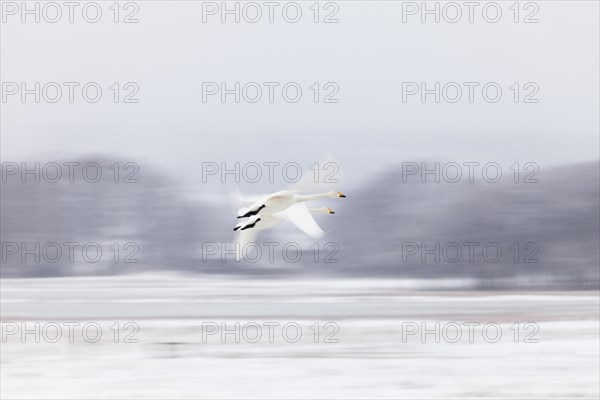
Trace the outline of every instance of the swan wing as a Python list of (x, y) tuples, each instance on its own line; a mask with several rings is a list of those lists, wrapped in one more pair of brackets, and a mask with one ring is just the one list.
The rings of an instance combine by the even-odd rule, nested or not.
[(293, 205), (281, 212), (276, 214), (277, 217), (287, 220), (293, 223), (295, 226), (308, 235), (314, 238), (318, 238), (324, 235), (324, 231), (318, 225), (308, 209), (308, 208), (304, 202), (300, 203), (297, 203)]
[(256, 203), (268, 197), (268, 195), (262, 194), (257, 194), (253, 195), (251, 194), (241, 193), (236, 183), (235, 188), (235, 197), (239, 205), (240, 204), (247, 204), (245, 205)]
[(238, 209), (237, 216), (237, 218), (245, 218), (256, 215), (263, 208), (265, 203), (264, 199), (253, 202), (251, 205), (250, 205), (246, 207), (242, 207)]
[(238, 218), (243, 218), (251, 216), (258, 214), (264, 207), (269, 206), (269, 207), (264, 213), (270, 214), (273, 211), (269, 211), (271, 207), (276, 206), (284, 202), (289, 199), (293, 196), (293, 192), (289, 191), (282, 191), (271, 194), (263, 196), (257, 201), (247, 207), (243, 207), (238, 210)]
[(240, 261), (243, 257), (244, 253), (244, 247), (250, 243), (256, 242), (256, 239), (258, 235), (258, 230), (254, 229), (247, 229), (242, 231), (238, 231), (235, 242), (239, 244), (236, 248), (236, 261)]

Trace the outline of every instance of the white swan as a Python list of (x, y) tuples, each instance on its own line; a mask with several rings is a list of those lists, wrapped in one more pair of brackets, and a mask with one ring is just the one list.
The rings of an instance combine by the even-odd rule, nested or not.
[(239, 232), (239, 236), (237, 242), (240, 246), (236, 246), (236, 260), (239, 261), (242, 257), (243, 250), (247, 244), (255, 242), (259, 231), (269, 229), (283, 221), (289, 221), (305, 233), (312, 237), (317, 238), (322, 236), (324, 232), (318, 225), (311, 214), (335, 214), (335, 212), (329, 208), (324, 207), (320, 208), (307, 208), (304, 203), (299, 203), (291, 206), (283, 211), (273, 214), (260, 214), (251, 216), (246, 220), (238, 224), (233, 230)]
[(260, 213), (262, 216), (271, 215), (283, 211), (288, 208), (297, 203), (326, 198), (345, 198), (346, 196), (340, 192), (332, 191), (319, 194), (307, 195), (303, 195), (297, 194), (292, 191), (280, 191), (264, 197), (255, 202), (248, 207), (240, 208), (238, 211), (237, 218), (246, 218), (254, 216)]
[[(317, 229), (311, 227), (307, 228), (310, 223), (315, 221), (312, 217), (308, 218), (304, 215), (304, 211), (302, 208), (293, 206), (281, 212), (270, 215), (265, 215), (261, 214), (253, 216), (236, 225), (233, 231), (243, 231), (249, 229), (263, 230), (268, 229), (276, 225), (285, 220), (288, 220), (296, 225), (300, 229), (311, 236), (318, 237), (324, 233), (314, 222), (314, 225)], [(323, 207), (321, 208), (309, 208), (305, 210), (312, 214), (335, 214), (335, 212), (329, 208)]]

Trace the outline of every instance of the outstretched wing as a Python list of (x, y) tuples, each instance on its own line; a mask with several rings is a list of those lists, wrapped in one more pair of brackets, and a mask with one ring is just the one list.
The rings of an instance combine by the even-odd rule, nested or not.
[(256, 216), (265, 206), (263, 201), (259, 201), (259, 202), (254, 203), (248, 207), (243, 207), (239, 209), (237, 214), (237, 218), (246, 218), (254, 216)]
[(292, 195), (292, 191), (281, 191), (268, 195), (264, 196), (249, 206), (240, 208), (238, 211), (237, 218), (245, 218), (250, 217), (256, 215), (264, 208), (269, 204), (270, 205), (268, 209), (265, 213), (270, 214), (269, 210), (274, 206), (280, 205), (287, 197)]
[(252, 195), (240, 192), (237, 183), (234, 188), (235, 190), (235, 194), (234, 196), (236, 203), (238, 206), (243, 205), (247, 206), (265, 199), (269, 195), (262, 194), (256, 195)]
[(324, 231), (318, 225), (308, 209), (305, 203), (301, 202), (293, 205), (281, 212), (275, 214), (275, 216), (291, 222), (298, 228), (308, 235), (314, 238), (318, 238), (324, 235)]
[(245, 253), (243, 248), (250, 243), (255, 242), (259, 231), (255, 229), (245, 229), (247, 230), (239, 231), (236, 235), (235, 242), (237, 242), (238, 246), (236, 246), (236, 261), (240, 261)]

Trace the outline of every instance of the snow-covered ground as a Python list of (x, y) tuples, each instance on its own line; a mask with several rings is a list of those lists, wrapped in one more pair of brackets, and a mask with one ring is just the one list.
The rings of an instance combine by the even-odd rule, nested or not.
[(387, 280), (316, 280), (290, 281), (167, 275), (145, 275), (128, 277), (2, 280), (1, 398), (8, 398), (326, 398), (404, 398), (511, 397), (526, 398), (559, 397), (599, 398), (599, 298), (596, 292), (530, 293), (413, 291), (414, 282)]

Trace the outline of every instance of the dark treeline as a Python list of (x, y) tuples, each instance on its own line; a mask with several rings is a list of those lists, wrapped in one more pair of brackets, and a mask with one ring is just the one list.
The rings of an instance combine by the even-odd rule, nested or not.
[[(474, 280), (478, 288), (594, 289), (599, 288), (600, 270), (599, 163), (593, 162), (541, 170), (537, 175), (538, 183), (514, 183), (510, 178), (491, 184), (485, 181), (450, 183), (420, 182), (419, 178), (403, 181), (399, 168), (378, 176), (366, 187), (353, 191), (334, 218), (327, 219), (328, 240), (338, 243), (337, 263), (312, 263), (307, 261), (266, 265), (202, 260), (202, 242), (231, 242), (233, 223), (231, 204), (214, 204), (189, 200), (183, 186), (152, 169), (144, 168), (130, 175), (134, 168), (125, 168), (125, 162), (119, 163), (120, 175), (115, 178), (114, 160), (96, 157), (77, 161), (82, 165), (93, 162), (101, 166), (103, 175), (96, 183), (88, 182), (76, 168), (72, 183), (66, 176), (54, 184), (28, 174), (23, 181), (18, 173), (4, 176), (0, 190), (2, 250), (1, 274), (3, 278), (18, 277), (101, 275), (157, 270), (190, 271), (201, 273), (267, 274), (275, 277), (293, 274), (315, 274), (354, 277), (416, 278), (421, 279), (462, 278)], [(102, 249), (102, 257), (96, 257), (96, 245)], [(83, 245), (94, 243), (84, 255)], [(482, 254), (487, 243), (489, 255)], [(63, 254), (57, 257), (57, 244)]]

